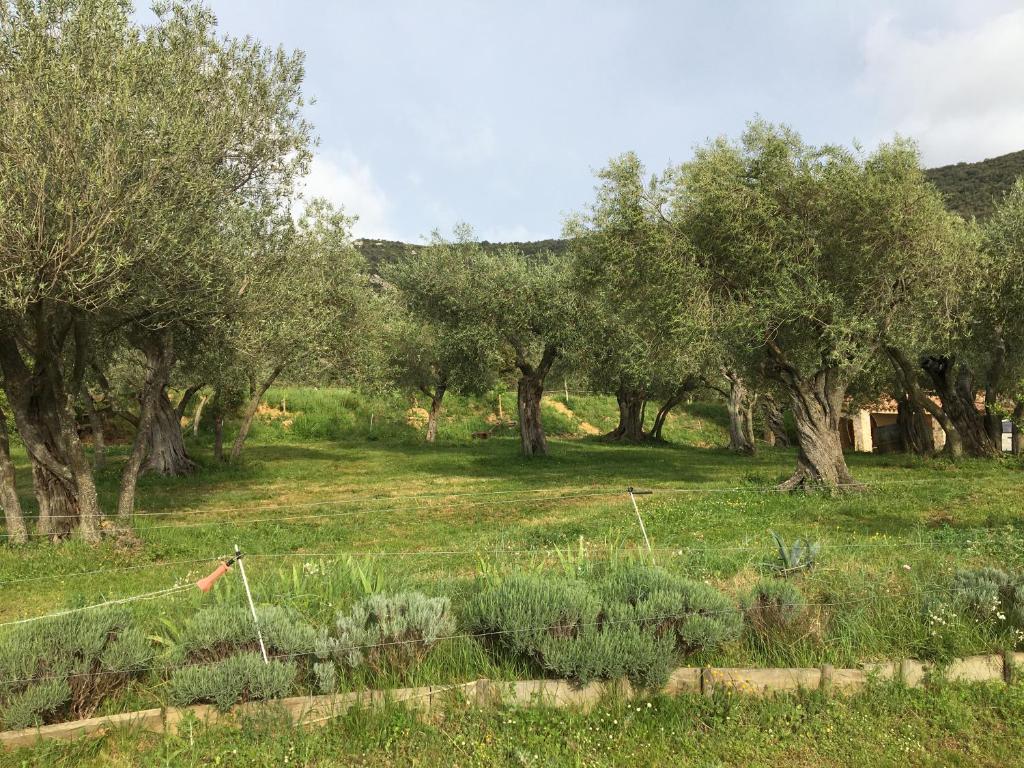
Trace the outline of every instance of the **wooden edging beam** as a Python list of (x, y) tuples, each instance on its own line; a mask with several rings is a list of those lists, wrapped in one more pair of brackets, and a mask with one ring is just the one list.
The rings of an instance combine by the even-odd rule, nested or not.
[[(241, 704), (224, 713), (209, 705), (145, 710), (0, 733), (0, 744), (6, 749), (29, 746), (45, 740), (66, 740), (89, 734), (105, 733), (115, 728), (132, 727), (155, 733), (177, 734), (192, 722), (237, 723), (241, 717), (272, 711), (283, 713), (292, 723), (306, 728), (327, 723), (355, 707), (376, 708), (393, 703), (424, 711), (458, 702), (479, 707), (535, 705), (589, 709), (608, 697), (630, 699), (642, 694), (625, 681), (597, 682), (582, 686), (563, 680), (496, 681), (481, 679), (461, 684), (384, 690), (370, 690), (323, 696), (302, 696), (276, 700)], [(909, 687), (922, 687), (930, 675), (940, 673), (944, 679), (957, 682), (1004, 682), (1008, 684), (1015, 680), (1014, 670), (1024, 666), (1024, 653), (1009, 652), (999, 655), (980, 655), (957, 659), (941, 670), (913, 659), (865, 664), (856, 669), (835, 668), (828, 664), (818, 668), (677, 668), (660, 692), (666, 695), (701, 694), (709, 697), (720, 691), (763, 696), (781, 692), (819, 689), (837, 693), (855, 692), (872, 680), (896, 680)]]

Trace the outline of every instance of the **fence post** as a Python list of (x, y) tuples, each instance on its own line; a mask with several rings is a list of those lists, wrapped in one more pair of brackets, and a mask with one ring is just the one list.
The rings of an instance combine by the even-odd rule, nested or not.
[(640, 526), (648, 554), (650, 554), (652, 550), (651, 544), (647, 533), (646, 528), (638, 507), (636, 500), (635, 495), (649, 495), (653, 492), (649, 490), (639, 490), (629, 486), (627, 490), (630, 499)]
[(244, 587), (256, 630), (260, 648), (265, 664), (269, 664), (269, 661), (254, 603), (244, 567), (243, 557), (238, 545), (236, 543), (235, 548), (236, 555), (235, 559), (238, 564), (241, 577), (243, 581)]

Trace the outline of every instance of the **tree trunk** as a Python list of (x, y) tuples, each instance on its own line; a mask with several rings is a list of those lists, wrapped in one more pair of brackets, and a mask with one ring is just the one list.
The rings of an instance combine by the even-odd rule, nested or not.
[(434, 443), (436, 439), (438, 418), (441, 411), (443, 398), (446, 391), (446, 385), (439, 383), (434, 392), (432, 394), (424, 388), (424, 392), (431, 398), (426, 436), (426, 442), (430, 443)]
[(50, 329), (43, 319), (37, 324), (32, 369), (28, 367), (12, 337), (0, 338), (0, 369), (4, 374), (5, 388), (18, 431), (33, 464), (33, 482), (40, 510), (39, 531), (58, 539), (66, 537), (78, 526), (84, 539), (91, 544), (100, 540), (100, 511), (91, 467), (78, 434), (72, 398), (66, 392), (80, 393), (84, 344), (76, 328), (75, 370), (70, 387), (66, 390), (61, 369), (62, 356), (55, 351)]
[(728, 401), (729, 429), (730, 436), (729, 449), (736, 452), (751, 455), (755, 453), (755, 447), (753, 437), (750, 397), (747, 389), (741, 377), (733, 369), (723, 368), (722, 373), (730, 384)]
[(206, 384), (200, 383), (186, 389), (182, 395), (176, 407), (176, 411), (179, 422), (184, 416), (189, 404), (196, 394)]
[(926, 412), (941, 426), (946, 436), (944, 450), (945, 454), (956, 457), (962, 454), (962, 442), (954, 424), (942, 408), (935, 403), (921, 388), (919, 378), (920, 368), (914, 365), (904, 352), (897, 347), (886, 345), (885, 351), (893, 367), (899, 391), (894, 395), (898, 406), (897, 418), (901, 433), (903, 450), (927, 456), (935, 451), (934, 434), (923, 417)]
[(789, 447), (790, 441), (786, 429), (783, 411), (771, 393), (765, 393), (761, 399), (764, 424), (764, 442), (770, 446)]
[(895, 399), (897, 404), (897, 424), (899, 428), (901, 447), (904, 452), (925, 456), (935, 453), (935, 445), (933, 432), (926, 420), (926, 410), (913, 394), (907, 391), (896, 393)]
[(541, 419), (541, 400), (543, 392), (543, 379), (524, 375), (519, 378), (517, 391), (518, 409), (522, 454), (528, 457), (536, 455), (547, 455), (548, 449)]
[(611, 432), (603, 436), (603, 440), (638, 443), (644, 440), (646, 436), (644, 429), (644, 418), (646, 399), (646, 394), (643, 389), (638, 389), (620, 386), (616, 393), (619, 412), (619, 421), (617, 427)]
[(224, 417), (220, 412), (214, 418), (214, 456), (217, 461), (224, 462), (225, 458), (223, 450), (223, 435)]
[(526, 361), (524, 352), (517, 348), (517, 366), (521, 373), (517, 388), (517, 402), (522, 453), (524, 456), (547, 455), (548, 449), (541, 418), (541, 399), (543, 394), (545, 378), (558, 354), (557, 346), (547, 345), (543, 351), (541, 360), (538, 366), (534, 367)]
[(193, 436), (197, 436), (199, 433), (200, 421), (205, 406), (209, 400), (209, 395), (203, 395), (200, 399), (198, 403), (193, 417), (192, 428)]
[[(140, 397), (140, 408), (139, 421), (130, 454), (123, 470), (118, 501), (118, 519), (127, 523), (133, 515), (137, 481), (147, 453), (157, 442), (156, 437), (164, 427), (155, 427), (161, 398), (166, 399), (166, 384), (174, 359), (172, 343), (169, 338), (160, 340), (146, 347), (146, 377)], [(181, 441), (181, 454), (165, 451), (160, 462), (172, 458), (179, 462), (186, 461), (193, 464), (184, 453), (183, 441)], [(180, 425), (176, 433), (181, 439)]]
[(657, 412), (655, 419), (649, 434), (650, 440), (663, 441), (663, 429), (668, 416), (673, 409), (682, 402), (688, 392), (693, 389), (693, 384), (689, 383), (682, 386), (666, 399)]
[(793, 490), (814, 485), (822, 485), (833, 490), (858, 488), (846, 464), (841, 442), (840, 424), (847, 385), (847, 380), (836, 367), (823, 367), (810, 376), (803, 375), (773, 340), (767, 339), (765, 344), (772, 362), (771, 371), (786, 388), (790, 395), (798, 438), (799, 450), (796, 470), (790, 478), (779, 486), (781, 490)]
[(106, 455), (104, 434), (103, 419), (88, 388), (83, 386), (82, 391), (82, 399), (89, 421), (93, 452), (93, 469), (97, 472), (103, 469), (106, 463)]
[(276, 367), (267, 378), (254, 392), (252, 397), (245, 410), (238, 434), (233, 444), (231, 452), (230, 459), (233, 463), (239, 459), (256, 413), (264, 395), (283, 370), (283, 364)]
[(846, 464), (842, 449), (839, 427), (846, 387), (833, 369), (827, 369), (806, 380), (798, 382), (793, 388), (791, 394), (800, 450), (798, 455), (797, 470), (781, 487), (785, 489), (794, 489), (810, 485), (822, 485), (835, 489), (855, 487), (855, 482)]
[(147, 438), (144, 454), (147, 458), (141, 472), (154, 472), (167, 476), (185, 476), (193, 473), (197, 466), (188, 454), (184, 442), (184, 438), (177, 410), (168, 397), (165, 380), (155, 395), (152, 418), (149, 429), (144, 433)]
[(7, 543), (14, 545), (27, 544), (28, 534), (16, 488), (16, 479), (15, 468), (10, 455), (9, 435), (7, 426), (6, 415), (0, 409), (0, 506), (4, 510)]
[[(972, 457), (992, 457), (1000, 455), (1001, 446), (993, 441), (986, 420), (986, 415), (979, 412), (975, 402), (976, 392), (973, 375), (964, 364), (957, 365), (954, 359), (945, 356), (925, 357), (921, 362), (921, 366), (931, 379), (942, 404), (942, 410), (955, 428), (958, 444), (949, 450), (952, 455), (957, 449)], [(947, 430), (947, 445), (951, 441)]]
[(754, 431), (754, 415), (757, 399), (757, 394), (749, 395), (746, 401), (746, 407), (743, 414), (742, 425), (744, 437), (748, 443), (756, 450), (756, 443)]

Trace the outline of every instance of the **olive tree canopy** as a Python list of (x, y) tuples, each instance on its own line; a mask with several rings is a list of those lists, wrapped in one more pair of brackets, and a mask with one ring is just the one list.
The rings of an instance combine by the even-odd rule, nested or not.
[(754, 121), (737, 144), (721, 138), (698, 150), (694, 159), (681, 168), (674, 214), (689, 234), (708, 275), (738, 354), (783, 384), (791, 399), (800, 443), (798, 466), (787, 488), (812, 482), (840, 488), (854, 483), (843, 456), (839, 429), (847, 388), (852, 378), (869, 364), (889, 330), (934, 311), (919, 298), (946, 252), (957, 245), (956, 227), (936, 191), (922, 176), (915, 145), (900, 138), (867, 154), (837, 146), (811, 147), (790, 129)]
[(184, 325), (195, 328), (221, 321), (241, 278), (231, 238), (232, 222), (243, 210), (248, 216), (275, 211), (308, 161), (309, 127), (301, 117), (302, 58), (217, 34), (213, 14), (196, 3), (159, 4), (155, 24), (143, 28), (133, 22), (131, 4), (112, 0), (8, 0), (0, 4), (0, 210), (0, 371), (17, 428), (31, 458), (43, 532), (61, 536), (80, 522), (84, 538), (98, 540), (100, 512), (90, 466), (75, 428), (74, 407), (96, 344), (124, 338), (141, 352), (146, 370), (137, 438), (122, 480), (121, 512), (130, 511), (149, 431), (175, 357), (175, 336)]

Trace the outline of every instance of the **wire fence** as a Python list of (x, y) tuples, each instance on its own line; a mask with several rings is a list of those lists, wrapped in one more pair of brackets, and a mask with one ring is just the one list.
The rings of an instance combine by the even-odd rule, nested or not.
[[(593, 627), (601, 628), (620, 625), (652, 625), (693, 617), (742, 616), (741, 608), (734, 606), (720, 610), (708, 609), (641, 615), (620, 619), (614, 619), (602, 616), (598, 620), (574, 622), (570, 627), (548, 624), (473, 632), (469, 631), (446, 634), (433, 638), (432, 644), (464, 640), (484, 640), (513, 635), (534, 634), (556, 630), (563, 634), (567, 629), (575, 631)], [(185, 668), (209, 666), (211, 660), (176, 664), (166, 663), (133, 666), (127, 669), (101, 670), (0, 679), (0, 685), (12, 685), (48, 680), (160, 671), (166, 673)], [(326, 659), (352, 652), (424, 644), (422, 638), (405, 638), (379, 642), (333, 646), (329, 654), (314, 650), (288, 653), (267, 653), (268, 661), (293, 661), (303, 659)], [(170, 596), (195, 587), (190, 583), (82, 607), (0, 624), (0, 629), (37, 621), (43, 621), (89, 610), (96, 610), (138, 601), (146, 601)], [(872, 602), (877, 599), (873, 594), (847, 599), (804, 603), (808, 610), (848, 607)], [(927, 589), (922, 596), (954, 594), (953, 589), (935, 587)], [(830, 642), (826, 639), (821, 644), (827, 648)]]

